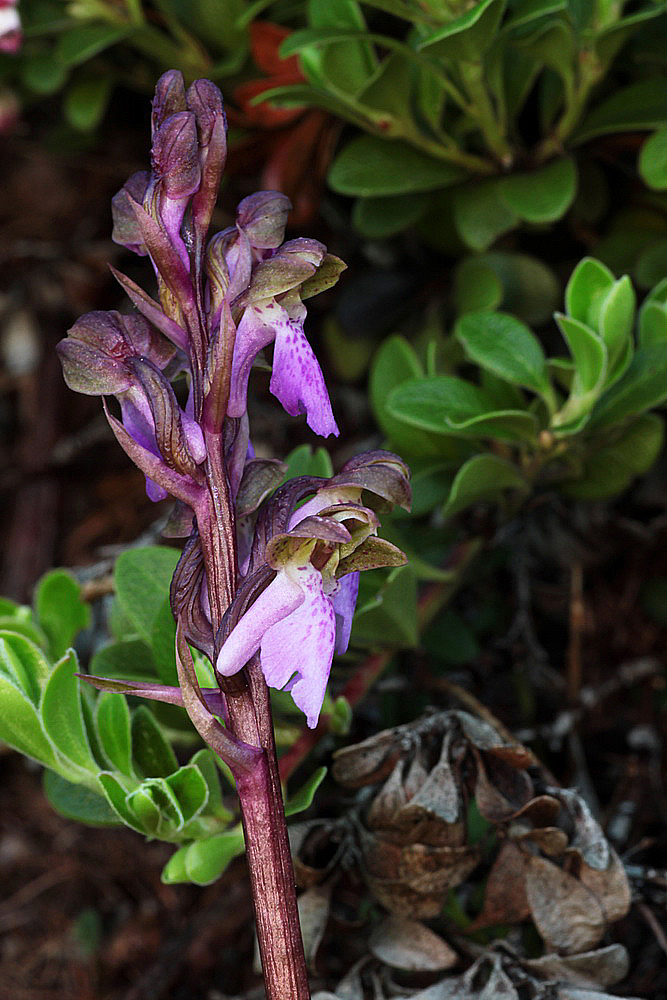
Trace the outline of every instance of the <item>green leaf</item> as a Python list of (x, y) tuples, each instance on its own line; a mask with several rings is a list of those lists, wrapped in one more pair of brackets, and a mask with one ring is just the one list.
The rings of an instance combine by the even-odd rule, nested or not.
[(574, 161), (570, 156), (552, 161), (529, 173), (515, 173), (503, 178), (499, 183), (501, 196), (507, 207), (521, 219), (533, 223), (544, 223), (558, 220), (567, 210), (576, 196), (577, 175)]
[(30, 617), (6, 616), (0, 616), (0, 630), (15, 635), (19, 635), (29, 640), (39, 648), (43, 650), (48, 649), (48, 641), (46, 636), (40, 628), (32, 621)]
[(116, 811), (111, 808), (106, 799), (85, 786), (68, 781), (55, 772), (46, 769), (43, 776), (43, 787), (46, 798), (57, 813), (66, 818), (92, 826), (104, 827), (121, 825)]
[(169, 595), (167, 594), (155, 617), (151, 631), (150, 643), (152, 655), (159, 678), (165, 684), (178, 685), (178, 677), (175, 656), (176, 624), (171, 609)]
[(363, 646), (379, 644), (384, 646), (413, 647), (418, 643), (417, 608), (417, 579), (412, 567), (408, 565), (391, 570), (388, 574), (382, 570), (372, 570), (362, 574), (364, 590), (374, 589), (372, 599), (360, 602), (359, 608), (354, 618), (352, 633), (352, 642)]
[(401, 383), (388, 395), (387, 406), (390, 414), (401, 419), (413, 426), (441, 434), (450, 434), (449, 420), (453, 419), (458, 422), (484, 415), (493, 409), (491, 400), (479, 387), (458, 377), (449, 375), (440, 375), (431, 377), (412, 379)]
[(418, 431), (393, 416), (386, 405), (392, 389), (416, 376), (423, 375), (423, 369), (412, 347), (404, 338), (394, 335), (384, 341), (373, 362), (370, 375), (370, 398), (375, 416), (380, 426), (398, 452), (414, 455), (442, 456), (442, 437)]
[(647, 186), (654, 190), (661, 191), (667, 189), (667, 127), (663, 127), (652, 134), (643, 144), (640, 152), (638, 164), (639, 172)]
[(500, 306), (503, 298), (503, 285), (493, 268), (482, 260), (475, 257), (467, 257), (460, 263), (455, 273), (455, 288), (456, 308), (459, 315), (484, 309), (492, 310)]
[(208, 798), (208, 785), (201, 772), (196, 766), (189, 764), (180, 768), (165, 779), (166, 784), (172, 791), (177, 801), (186, 824), (196, 817), (206, 805)]
[(127, 804), (127, 791), (115, 776), (106, 772), (101, 772), (98, 777), (99, 782), (103, 789), (107, 802), (123, 823), (138, 832), (145, 833), (144, 829), (136, 816)]
[(133, 776), (132, 755), (131, 720), (126, 698), (121, 693), (103, 692), (97, 698), (95, 709), (95, 720), (102, 751), (112, 767), (126, 775)]
[(288, 798), (285, 804), (285, 812), (286, 818), (309, 808), (313, 801), (316, 792), (326, 775), (327, 771), (327, 767), (323, 766), (316, 769), (296, 793)]
[(528, 25), (547, 17), (566, 10), (567, 6), (566, 0), (517, 0), (510, 8), (504, 29), (515, 32), (519, 28), (524, 28)]
[(57, 766), (57, 760), (53, 748), (43, 730), (35, 707), (20, 689), (15, 679), (6, 673), (4, 668), (7, 655), (5, 638), (0, 638), (0, 701), (2, 708), (0, 715), (0, 740), (22, 753), (48, 766)]
[(480, 0), (465, 13), (449, 21), (443, 26), (439, 26), (425, 38), (420, 41), (418, 48), (442, 59), (464, 60), (474, 62), (478, 60), (491, 42), (497, 30), (505, 8), (505, 0)]
[(608, 427), (629, 417), (638, 415), (653, 407), (662, 404), (667, 398), (667, 343), (660, 342), (641, 347), (635, 354), (624, 376), (602, 396), (594, 409), (590, 423), (590, 429)]
[(86, 62), (101, 52), (125, 38), (131, 32), (131, 28), (120, 28), (102, 24), (90, 24), (76, 27), (66, 31), (61, 34), (55, 50), (56, 58), (60, 60), (65, 66), (70, 67)]
[[(350, 38), (327, 45), (325, 49), (300, 47), (300, 65), (307, 77), (316, 85), (324, 85), (324, 89), (331, 89), (355, 95), (360, 92), (377, 67), (377, 60), (373, 47), (368, 40)], [(363, 31), (366, 26), (359, 4), (354, 0), (309, 0), (308, 8), (309, 20), (314, 29), (354, 30)]]
[(646, 472), (655, 461), (662, 448), (664, 440), (664, 421), (655, 414), (643, 414), (626, 428), (615, 442), (600, 446), (591, 445), (584, 467), (582, 478), (564, 485), (564, 492), (578, 499), (598, 500), (614, 496), (627, 488), (634, 478)]
[(513, 314), (529, 325), (543, 324), (549, 318), (559, 302), (560, 292), (560, 284), (552, 270), (536, 258), (524, 254), (496, 251), (480, 255), (477, 260), (492, 269), (502, 283), (503, 297), (500, 305), (504, 312)]
[(40, 714), (45, 731), (61, 755), (78, 768), (97, 774), (98, 768), (91, 751), (84, 723), (79, 686), (75, 674), (78, 670), (78, 663), (74, 651), (70, 650), (56, 665), (43, 691), (40, 709)]
[(667, 343), (667, 309), (662, 303), (655, 301), (646, 301), (642, 307), (639, 319), (639, 342), (642, 347), (648, 347), (654, 344)]
[(501, 440), (519, 441), (534, 438), (536, 430), (536, 421), (533, 415), (527, 411), (495, 411), (492, 400), (478, 387), (454, 376), (441, 375), (405, 382), (390, 393), (387, 402), (389, 412), (409, 425), (438, 434), (497, 438)]
[(497, 238), (515, 227), (519, 221), (519, 217), (501, 197), (503, 180), (493, 179), (491, 180), (478, 180), (456, 190), (453, 196), (453, 210), (454, 220), (459, 234), (466, 245), (475, 250), (487, 250)]
[(449, 497), (443, 508), (444, 517), (450, 518), (475, 503), (499, 498), (506, 489), (518, 490), (523, 493), (529, 492), (528, 484), (518, 469), (510, 463), (492, 454), (488, 453), (474, 456), (465, 463), (456, 475)]
[(614, 274), (603, 264), (594, 258), (586, 257), (579, 262), (573, 272), (566, 286), (565, 293), (566, 314), (598, 331), (599, 318), (602, 302), (607, 294), (614, 284)]
[(3, 640), (2, 654), (0, 656), (0, 667), (18, 686), (34, 705), (38, 706), (41, 694), (41, 688), (50, 675), (52, 668), (41, 649), (27, 637), (9, 630), (4, 629), (0, 633)]
[(662, 279), (667, 271), (667, 238), (663, 238), (652, 243), (642, 250), (636, 262), (634, 273), (637, 283), (648, 289)]
[(55, 57), (53, 52), (40, 52), (26, 57), (23, 61), (21, 67), (21, 76), (24, 83), (30, 90), (42, 95), (49, 95), (58, 91), (65, 83), (67, 76), (67, 67)]
[(607, 347), (609, 358), (610, 369), (621, 353), (632, 333), (634, 325), (636, 302), (635, 292), (627, 274), (615, 283), (605, 296), (601, 304), (598, 330)]
[(70, 573), (62, 569), (54, 569), (38, 580), (35, 595), (35, 610), (39, 624), (48, 637), (51, 655), (58, 660), (72, 644), (77, 633), (90, 625), (91, 615), (90, 608), (81, 598), (79, 584)]
[(424, 214), (428, 205), (428, 196), (423, 193), (410, 194), (382, 197), (360, 198), (355, 203), (352, 215), (353, 224), (358, 231), (369, 238), (384, 238), (399, 232), (416, 223)]
[(232, 813), (223, 805), (222, 792), (219, 777), (219, 771), (213, 751), (207, 748), (203, 748), (194, 754), (189, 763), (198, 768), (207, 786), (207, 794), (206, 813), (222, 820), (228, 821), (232, 820)]
[(435, 159), (400, 140), (385, 140), (372, 136), (360, 136), (353, 139), (336, 157), (329, 172), (328, 179), (333, 190), (341, 194), (369, 197), (396, 195), (435, 190), (455, 183), (465, 175), (461, 169)]
[(65, 118), (72, 127), (80, 131), (91, 131), (99, 125), (106, 111), (114, 83), (113, 77), (108, 73), (92, 76), (88, 74), (76, 79), (70, 84), (65, 92), (63, 106)]
[(417, 467), (413, 464), (411, 470), (412, 502), (411, 511), (412, 517), (420, 517), (441, 504), (449, 493), (454, 473), (459, 463), (449, 461), (445, 463), (435, 463), (430, 462), (424, 467)]
[(173, 813), (164, 815), (152, 794), (154, 788), (141, 786), (127, 794), (126, 800), (127, 808), (132, 814), (139, 828), (146, 834), (150, 836), (156, 836), (160, 835), (167, 836), (174, 831), (173, 827), (179, 827), (178, 819)]
[(604, 344), (591, 328), (579, 321), (561, 314), (556, 314), (556, 320), (567, 343), (575, 364), (575, 381), (577, 393), (586, 393), (598, 387), (603, 377), (606, 363), (606, 353)]
[(467, 314), (458, 321), (455, 328), (455, 335), (462, 344), (468, 357), (473, 361), (503, 379), (531, 390), (554, 403), (553, 391), (549, 380), (545, 355), (540, 343), (529, 328), (511, 315), (498, 312), (493, 313), (481, 311)]
[(129, 679), (135, 678), (149, 678), (156, 675), (157, 671), (150, 648), (145, 641), (141, 639), (132, 638), (112, 643), (99, 649), (93, 656), (90, 666), (90, 673), (100, 676), (105, 676)]
[(287, 468), (284, 481), (301, 476), (317, 476), (329, 478), (333, 475), (333, 467), (330, 456), (326, 449), (321, 446), (315, 449), (310, 445), (304, 444), (293, 449), (286, 457)]
[(147, 778), (167, 776), (178, 769), (178, 762), (171, 747), (164, 737), (158, 724), (150, 710), (145, 705), (141, 705), (133, 712), (131, 728), (134, 765), (139, 773)]
[(662, 77), (655, 75), (631, 84), (619, 90), (613, 90), (610, 97), (598, 104), (569, 139), (571, 144), (580, 144), (601, 135), (659, 128), (667, 124), (667, 92)]
[(180, 556), (179, 550), (157, 546), (152, 546), (127, 550), (118, 557), (114, 569), (114, 582), (117, 598), (122, 610), (131, 622), (139, 636), (150, 645), (156, 620), (163, 613), (165, 599), (169, 593), (170, 582)]
[(182, 848), (170, 859), (162, 873), (162, 881), (168, 884), (175, 882), (189, 881), (202, 886), (211, 884), (219, 878), (233, 859), (244, 852), (244, 842), (242, 830), (238, 827), (204, 839), (198, 840)]

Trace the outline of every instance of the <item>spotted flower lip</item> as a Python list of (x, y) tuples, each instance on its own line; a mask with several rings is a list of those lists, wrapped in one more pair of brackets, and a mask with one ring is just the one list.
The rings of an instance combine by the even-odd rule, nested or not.
[[(289, 691), (295, 703), (304, 713), (310, 728), (316, 727), (324, 697), (334, 655), (344, 653), (348, 646), (359, 587), (359, 570), (365, 568), (364, 553), (370, 543), (375, 566), (401, 564), (406, 558), (389, 544), (375, 537), (379, 523), (374, 512), (356, 502), (361, 486), (325, 487), (292, 515), (289, 531), (272, 536), (266, 547), (265, 562), (276, 571), (275, 577), (248, 608), (229, 634), (218, 654), (216, 668), (220, 676), (230, 676), (242, 669), (252, 656), (259, 651), (261, 668), (268, 686)], [(358, 564), (349, 561), (358, 554)]]

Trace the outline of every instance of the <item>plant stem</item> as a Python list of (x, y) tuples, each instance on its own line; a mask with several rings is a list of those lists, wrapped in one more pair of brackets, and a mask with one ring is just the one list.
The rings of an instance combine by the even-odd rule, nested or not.
[[(256, 928), (264, 975), (267, 1000), (308, 1000), (310, 993), (299, 921), (294, 877), (276, 756), (272, 716), (267, 687), (256, 657), (241, 673), (225, 680), (223, 688), (228, 712), (228, 728), (236, 738), (263, 751), (251, 771), (236, 774), (256, 921)], [(215, 634), (225, 611), (234, 595), (236, 574), (236, 557), (233, 514), (226, 473), (223, 462), (221, 435), (207, 433), (207, 502), (205, 508), (196, 511), (208, 582), (212, 627)]]

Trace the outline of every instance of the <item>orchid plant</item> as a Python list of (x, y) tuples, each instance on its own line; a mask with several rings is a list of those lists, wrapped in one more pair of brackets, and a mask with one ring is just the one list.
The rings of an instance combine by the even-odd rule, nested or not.
[[(407, 468), (397, 456), (380, 450), (352, 458), (332, 479), (304, 476), (283, 483), (284, 463), (254, 456), (246, 403), (251, 369), (260, 352), (274, 344), (270, 390), (290, 415), (304, 414), (312, 431), (325, 436), (338, 433), (322, 371), (304, 332), (305, 300), (334, 284), (345, 265), (313, 239), (283, 240), (289, 200), (278, 192), (260, 192), (241, 201), (234, 225), (208, 238), (226, 151), (226, 124), (220, 91), (208, 80), (198, 80), (186, 91), (181, 73), (172, 70), (159, 79), (152, 108), (152, 170), (133, 175), (113, 200), (114, 240), (151, 261), (157, 282), (157, 301), (126, 276), (113, 272), (138, 311), (133, 313), (93, 312), (78, 320), (58, 347), (66, 381), (72, 390), (103, 397), (104, 412), (119, 443), (144, 474), (150, 499), (176, 499), (169, 534), (188, 538), (172, 580), (170, 598), (176, 625), (176, 654), (179, 688), (87, 677), (96, 687), (184, 705), (199, 735), (232, 771), (239, 795), (267, 994), (274, 1000), (309, 996), (277, 763), (268, 687), (288, 690), (311, 728), (317, 725), (334, 653), (346, 650), (361, 570), (403, 564), (404, 553), (378, 536), (378, 510), (411, 502)], [(192, 648), (209, 658), (219, 687), (200, 688)], [(120, 409), (113, 413), (107, 398), (114, 396)]]

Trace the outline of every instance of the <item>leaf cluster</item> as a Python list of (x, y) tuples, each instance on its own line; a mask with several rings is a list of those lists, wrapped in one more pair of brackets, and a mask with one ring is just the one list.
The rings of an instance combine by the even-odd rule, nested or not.
[[(90, 625), (90, 609), (81, 596), (78, 582), (66, 571), (57, 569), (48, 573), (37, 584), (33, 609), (2, 598), (0, 605), (0, 740), (44, 766), (44, 790), (52, 806), (64, 816), (95, 826), (127, 826), (137, 832), (179, 846), (163, 871), (163, 881), (207, 884), (217, 879), (234, 857), (244, 852), (243, 833), (238, 819), (225, 803), (223, 789), (234, 787), (232, 778), (210, 748), (202, 748), (182, 707), (161, 704), (156, 711), (116, 690), (97, 691), (79, 680), (79, 661), (72, 644), (78, 632)], [(145, 678), (162, 683), (176, 683), (174, 652), (174, 624), (169, 607), (168, 588), (179, 553), (174, 549), (151, 547), (126, 551), (117, 561), (114, 576), (116, 596), (111, 616), (115, 639), (92, 657), (91, 669), (124, 680)], [(319, 768), (287, 804), (288, 814), (308, 807), (326, 769)], [(203, 683), (210, 683), (202, 657), (197, 660)], [(185, 747), (191, 747), (188, 763), (178, 763)]]
[(634, 289), (627, 275), (617, 280), (601, 262), (585, 257), (574, 270), (565, 290), (565, 311), (554, 314), (566, 353), (547, 356), (540, 340), (525, 323), (508, 313), (476, 308), (461, 314), (451, 335), (440, 344), (434, 339), (427, 347), (425, 364), (407, 341), (397, 335), (387, 340), (377, 354), (371, 375), (371, 397), (377, 420), (394, 447), (408, 457), (414, 469), (415, 513), (422, 514), (438, 509), (447, 520), (481, 502), (492, 502), (509, 515), (542, 490), (556, 491), (567, 497), (589, 500), (614, 497), (651, 466), (660, 450), (664, 435), (664, 420), (652, 410), (667, 399), (667, 282), (662, 281), (651, 291), (637, 313)]

